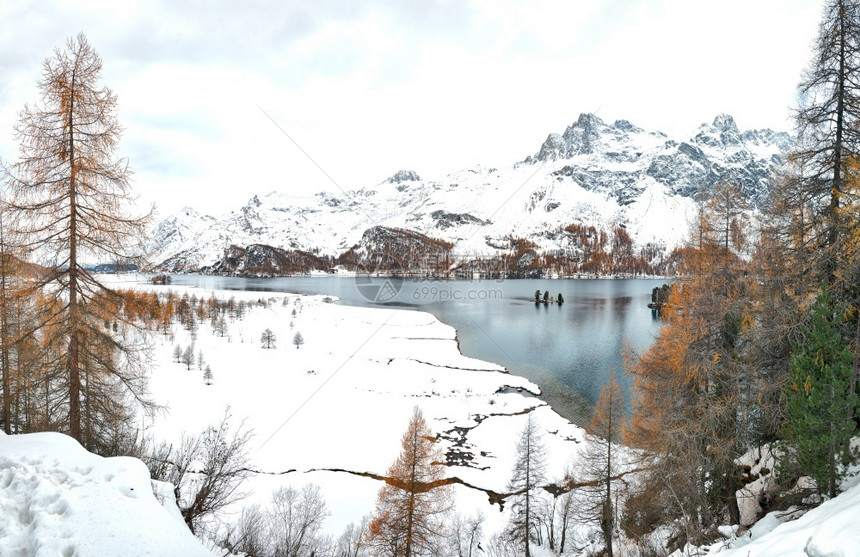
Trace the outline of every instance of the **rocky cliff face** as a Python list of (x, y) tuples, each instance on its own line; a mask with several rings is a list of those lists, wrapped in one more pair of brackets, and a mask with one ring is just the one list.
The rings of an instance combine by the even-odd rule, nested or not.
[(362, 273), (389, 272), (401, 272), (407, 274), (431, 274), (444, 273), (450, 262), (451, 243), (413, 231), (375, 225), (364, 232), (360, 242), (338, 257), (335, 263), (349, 270)]
[(253, 277), (272, 277), (303, 273), (314, 271), (328, 271), (331, 265), (330, 261), (302, 251), (289, 251), (263, 244), (253, 244), (246, 247), (232, 245), (224, 252), (223, 256), (211, 265), (204, 266), (198, 269), (203, 274), (208, 274)]
[(620, 226), (631, 239), (634, 249), (647, 249), (650, 258), (666, 253), (686, 239), (699, 195), (707, 197), (720, 180), (736, 182), (755, 208), (767, 199), (769, 175), (783, 163), (784, 152), (792, 143), (788, 134), (769, 130), (740, 130), (731, 116), (721, 114), (688, 137), (674, 138), (658, 131), (647, 131), (623, 119), (609, 125), (593, 114), (583, 114), (560, 134), (552, 132), (534, 154), (508, 168), (474, 168), (455, 172), (436, 180), (423, 179), (416, 171), (402, 170), (378, 184), (336, 194), (324, 193), (301, 197), (283, 191), (253, 196), (246, 205), (216, 219), (187, 209), (166, 219), (156, 228), (150, 247), (161, 270), (230, 272), (230, 266), (217, 266), (231, 246), (263, 245), (289, 252), (303, 252), (354, 263), (359, 251), (364, 258), (373, 250), (400, 251), (410, 234), (451, 244), (449, 257), (472, 260), (493, 257), (510, 250), (512, 238), (529, 240), (538, 254), (571, 255), (576, 249), (565, 232), (571, 226), (592, 227), (611, 236)]
[(523, 162), (532, 165), (562, 160), (570, 162), (552, 173), (559, 178), (569, 178), (587, 190), (596, 191), (615, 198), (622, 205), (629, 205), (647, 188), (647, 177), (664, 186), (668, 194), (692, 198), (701, 192), (707, 195), (720, 180), (735, 182), (755, 205), (760, 204), (767, 197), (767, 179), (774, 168), (783, 162), (782, 152), (792, 144), (789, 134), (763, 130), (740, 132), (732, 117), (724, 114), (718, 115), (711, 125), (701, 124), (695, 136), (681, 142), (669, 138), (661, 132), (647, 132), (622, 119), (609, 126), (594, 115), (584, 114), (561, 135), (550, 134), (538, 152)]

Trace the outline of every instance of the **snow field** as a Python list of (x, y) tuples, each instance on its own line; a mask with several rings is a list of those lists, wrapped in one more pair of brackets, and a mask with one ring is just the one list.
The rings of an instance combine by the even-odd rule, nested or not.
[[(266, 307), (251, 303), (244, 319), (229, 323), (229, 337), (215, 337), (208, 323), (201, 324), (194, 345), (195, 356), (201, 351), (214, 376), (213, 385), (206, 385), (196, 364), (190, 370), (173, 360), (173, 348), (177, 343), (184, 349), (192, 340), (186, 329), (174, 324), (174, 340), (160, 335), (155, 340), (150, 388), (154, 401), (167, 407), (165, 412), (143, 419), (148, 433), (160, 440), (177, 441), (182, 433), (195, 434), (220, 420), (229, 406), (233, 427), (244, 421), (244, 428), (254, 430), (250, 454), (251, 468), (259, 471), (243, 487), (252, 494), (230, 511), (238, 513), (242, 506), (255, 503), (267, 506), (273, 492), (284, 485), (299, 488), (309, 482), (319, 484), (331, 512), (324, 529), (336, 538), (348, 524), (372, 512), (381, 482), (338, 470), (383, 475), (400, 451), (400, 442), (414, 407), (420, 406), (443, 452), (462, 442), (458, 448), (472, 459), (447, 468), (446, 474), (478, 488), (455, 486), (457, 511), (467, 517), (481, 511), (487, 518), (484, 529), (490, 534), (502, 528), (508, 516), (489, 504), (485, 489), (503, 493), (513, 467), (516, 442), (531, 410), (538, 419), (548, 451), (548, 479), (558, 481), (579, 452), (584, 432), (561, 417), (537, 397), (539, 387), (524, 378), (508, 374), (497, 365), (461, 356), (457, 348), (454, 329), (423, 312), (349, 307), (323, 302), (324, 297), (252, 292), (214, 292), (217, 298), (266, 302)], [(260, 334), (269, 327), (278, 338), (275, 349), (262, 349)], [(207, 299), (213, 292), (172, 288), (180, 296), (187, 291)], [(292, 343), (294, 332), (302, 332), (305, 342), (298, 350)], [(145, 285), (140, 288), (165, 291), (171, 288)]]

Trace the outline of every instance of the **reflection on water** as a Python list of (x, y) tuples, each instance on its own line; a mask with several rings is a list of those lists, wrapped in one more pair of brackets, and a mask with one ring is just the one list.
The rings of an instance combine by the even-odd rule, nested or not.
[[(627, 348), (640, 352), (649, 345), (660, 324), (647, 306), (652, 289), (665, 281), (656, 279), (594, 280), (428, 281), (409, 279), (392, 284), (378, 277), (379, 288), (368, 290), (365, 277), (360, 291), (354, 278), (332, 277), (299, 277), (264, 279), (186, 275), (174, 275), (174, 284), (193, 285), (205, 289), (270, 290), (306, 294), (327, 294), (339, 297), (343, 304), (370, 307), (381, 306), (428, 311), (457, 330), (461, 350), (465, 355), (503, 365), (512, 373), (526, 377), (540, 385), (546, 400), (560, 413), (575, 423), (584, 424), (589, 420), (590, 410), (611, 370), (615, 370), (619, 384), (626, 390), (633, 383), (623, 368), (623, 353)], [(535, 290), (555, 296), (561, 293), (565, 301), (563, 305), (534, 303)], [(367, 292), (387, 292), (385, 304), (368, 299)]]

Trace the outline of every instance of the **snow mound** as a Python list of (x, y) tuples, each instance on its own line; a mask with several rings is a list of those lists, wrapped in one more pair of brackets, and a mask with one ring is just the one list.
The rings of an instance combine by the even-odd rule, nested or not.
[(156, 499), (146, 466), (139, 460), (127, 457), (105, 458), (90, 453), (70, 437), (57, 433), (40, 433), (12, 436), (0, 435), (0, 555), (54, 556), (147, 555), (212, 556), (187, 529), (173, 504), (173, 512)]
[(755, 525), (745, 536), (730, 542), (732, 549), (726, 549), (721, 545), (713, 547), (709, 554), (725, 557), (860, 557), (860, 485), (856, 485), (844, 493), (812, 510), (796, 520), (784, 522), (777, 516), (785, 513), (770, 513)]

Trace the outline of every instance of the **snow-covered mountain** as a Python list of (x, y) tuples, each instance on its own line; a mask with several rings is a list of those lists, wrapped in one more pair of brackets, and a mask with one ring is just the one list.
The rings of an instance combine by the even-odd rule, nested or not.
[(755, 206), (766, 198), (770, 173), (783, 162), (783, 152), (792, 144), (789, 134), (767, 130), (740, 131), (731, 116), (721, 114), (710, 124), (702, 124), (691, 138), (677, 139), (655, 131), (646, 131), (622, 119), (609, 125), (593, 114), (584, 114), (561, 134), (551, 133), (535, 154), (507, 168), (475, 168), (458, 171), (437, 180), (422, 179), (415, 171), (401, 170), (384, 182), (336, 194), (295, 195), (286, 190), (254, 195), (246, 205), (216, 219), (187, 208), (158, 224), (150, 245), (152, 260), (168, 271), (193, 271), (220, 261), (231, 246), (267, 245), (284, 250), (297, 250), (336, 257), (353, 248), (368, 230), (380, 226), (418, 233), (454, 244), (452, 253), (462, 257), (491, 256), (510, 248), (510, 238), (524, 238), (549, 254), (572, 249), (571, 236), (563, 229), (573, 223), (608, 231), (623, 227), (638, 247), (653, 245), (669, 251), (685, 239), (696, 205), (693, 198), (701, 191), (708, 192), (719, 181), (726, 178), (738, 184)]

